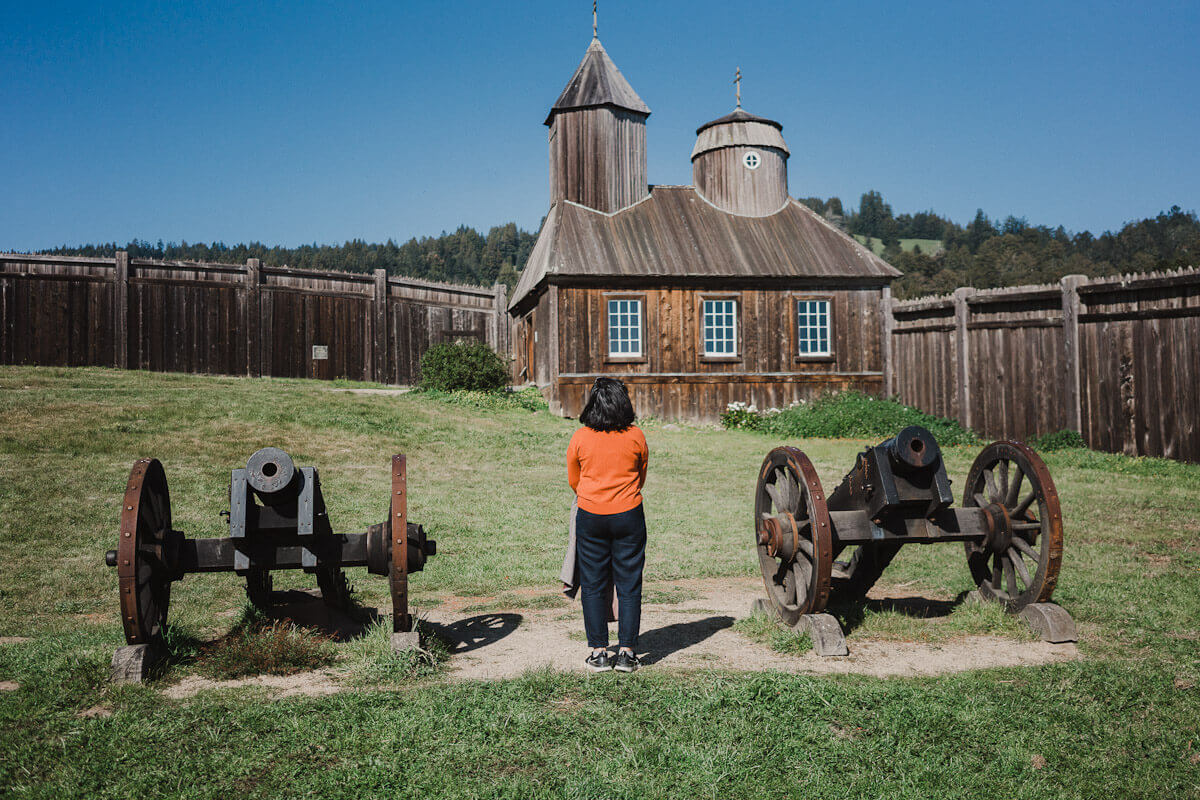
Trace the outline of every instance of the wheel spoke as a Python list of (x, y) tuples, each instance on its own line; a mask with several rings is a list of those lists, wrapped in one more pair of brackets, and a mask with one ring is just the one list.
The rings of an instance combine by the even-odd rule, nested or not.
[(985, 470), (983, 473), (984, 480), (986, 485), (989, 502), (993, 502), (1001, 496), (997, 489), (994, 477), (991, 470)]
[(1029, 588), (1032, 584), (1031, 577), (1020, 553), (1015, 548), (1010, 547), (1008, 551), (1009, 561), (1013, 566), (1026, 587)]
[(1002, 590), (1002, 569), (1000, 556), (997, 553), (993, 558), (992, 580), (991, 582), (994, 588), (998, 590)]
[(1019, 464), (1014, 464), (1016, 472), (1011, 483), (1008, 487), (1004, 505), (1011, 508), (1017, 502), (1021, 485), (1025, 475)]
[(1032, 530), (1041, 530), (1041, 522), (1034, 520), (1036, 521), (1031, 521), (1015, 522), (1011, 524), (1012, 529), (1021, 531)]
[(989, 500), (984, 494), (980, 492), (974, 493), (974, 497), (979, 507), (983, 507), (989, 505)]
[(1020, 593), (1017, 591), (1015, 574), (1012, 561), (1006, 558), (1002, 555), (998, 556), (1003, 566), (1003, 569), (1007, 591), (1010, 596), (1015, 596)]
[(1009, 462), (1006, 460), (1002, 460), (998, 463), (999, 471), (999, 492), (996, 498), (1006, 498), (1009, 485)]
[(1036, 498), (1036, 491), (1031, 491), (1012, 512), (1011, 516), (1015, 518), (1023, 517), (1026, 513)]
[(1036, 561), (1039, 559), (1039, 554), (1033, 549), (1029, 543), (1019, 537), (1012, 537), (1012, 545), (1018, 550)]
[[(776, 485), (767, 482), (764, 486), (765, 491), (771, 499), (775, 513), (782, 513), (785, 509), (779, 490)], [(772, 515), (764, 513), (764, 517), (768, 517)]]
[(790, 605), (797, 605), (797, 584), (794, 569), (788, 569), (784, 577), (784, 592), (785, 604)]
[(810, 541), (802, 537), (798, 542), (799, 550), (805, 554), (810, 560), (814, 558), (813, 544)]

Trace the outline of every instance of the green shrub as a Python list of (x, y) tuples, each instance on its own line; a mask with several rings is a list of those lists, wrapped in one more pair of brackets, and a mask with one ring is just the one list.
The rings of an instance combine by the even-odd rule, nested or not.
[(424, 392), (425, 396), (453, 405), (484, 410), (500, 410), (519, 409), (532, 412), (548, 410), (548, 404), (537, 388), (527, 387), (519, 390), (501, 391), (443, 391), (431, 390)]
[(493, 391), (501, 389), (508, 385), (509, 377), (507, 367), (496, 353), (483, 343), (459, 341), (434, 345), (421, 357), (419, 388), (442, 391), (468, 390), (473, 391)]
[(1045, 452), (1073, 449), (1086, 449), (1087, 445), (1079, 431), (1065, 429), (1059, 431), (1032, 438), (1028, 443), (1030, 447), (1038, 451)]
[(760, 412), (754, 405), (732, 402), (720, 418), (726, 428), (743, 428), (757, 431), (779, 438), (830, 438), (887, 439), (909, 425), (918, 425), (927, 428), (941, 445), (976, 444), (980, 441), (976, 435), (955, 421), (930, 415), (891, 399), (883, 399), (854, 391), (824, 394), (811, 401), (798, 401), (783, 409), (770, 408)]

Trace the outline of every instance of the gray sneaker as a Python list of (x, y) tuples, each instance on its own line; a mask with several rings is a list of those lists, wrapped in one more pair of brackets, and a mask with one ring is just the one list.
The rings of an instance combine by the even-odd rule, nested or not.
[(614, 667), (616, 671), (629, 673), (637, 670), (640, 666), (640, 662), (635, 654), (624, 651), (620, 651), (615, 658)]
[(607, 651), (602, 651), (588, 656), (585, 662), (588, 669), (593, 672), (601, 672), (613, 670), (613, 660)]

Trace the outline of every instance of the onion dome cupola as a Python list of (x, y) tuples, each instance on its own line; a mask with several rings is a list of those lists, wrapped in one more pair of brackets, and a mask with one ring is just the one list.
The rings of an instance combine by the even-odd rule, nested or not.
[(651, 112), (617, 68), (597, 38), (593, 38), (579, 66), (551, 109), (545, 123), (549, 128), (549, 148), (551, 205), (565, 199), (610, 214), (641, 200), (648, 194), (645, 121)]
[(782, 136), (782, 125), (778, 122), (748, 113), (739, 106), (734, 112), (709, 122), (697, 129), (697, 140), (691, 156), (693, 167), (693, 182), (698, 192), (707, 200), (727, 212), (747, 216), (766, 216), (779, 211), (788, 200), (787, 161), (790, 154)]

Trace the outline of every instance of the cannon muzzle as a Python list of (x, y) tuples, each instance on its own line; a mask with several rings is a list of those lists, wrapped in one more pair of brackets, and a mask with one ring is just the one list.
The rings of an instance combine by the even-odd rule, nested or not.
[(897, 470), (905, 472), (926, 468), (937, 463), (940, 457), (940, 448), (931, 433), (921, 426), (909, 426), (901, 431), (898, 435), (882, 443), (882, 447), (886, 449), (889, 459)]
[(273, 447), (266, 447), (255, 452), (248, 460), (246, 466), (246, 479), (250, 486), (265, 502), (273, 503), (294, 497), (299, 489), (298, 472), (291, 457), (281, 449)]

